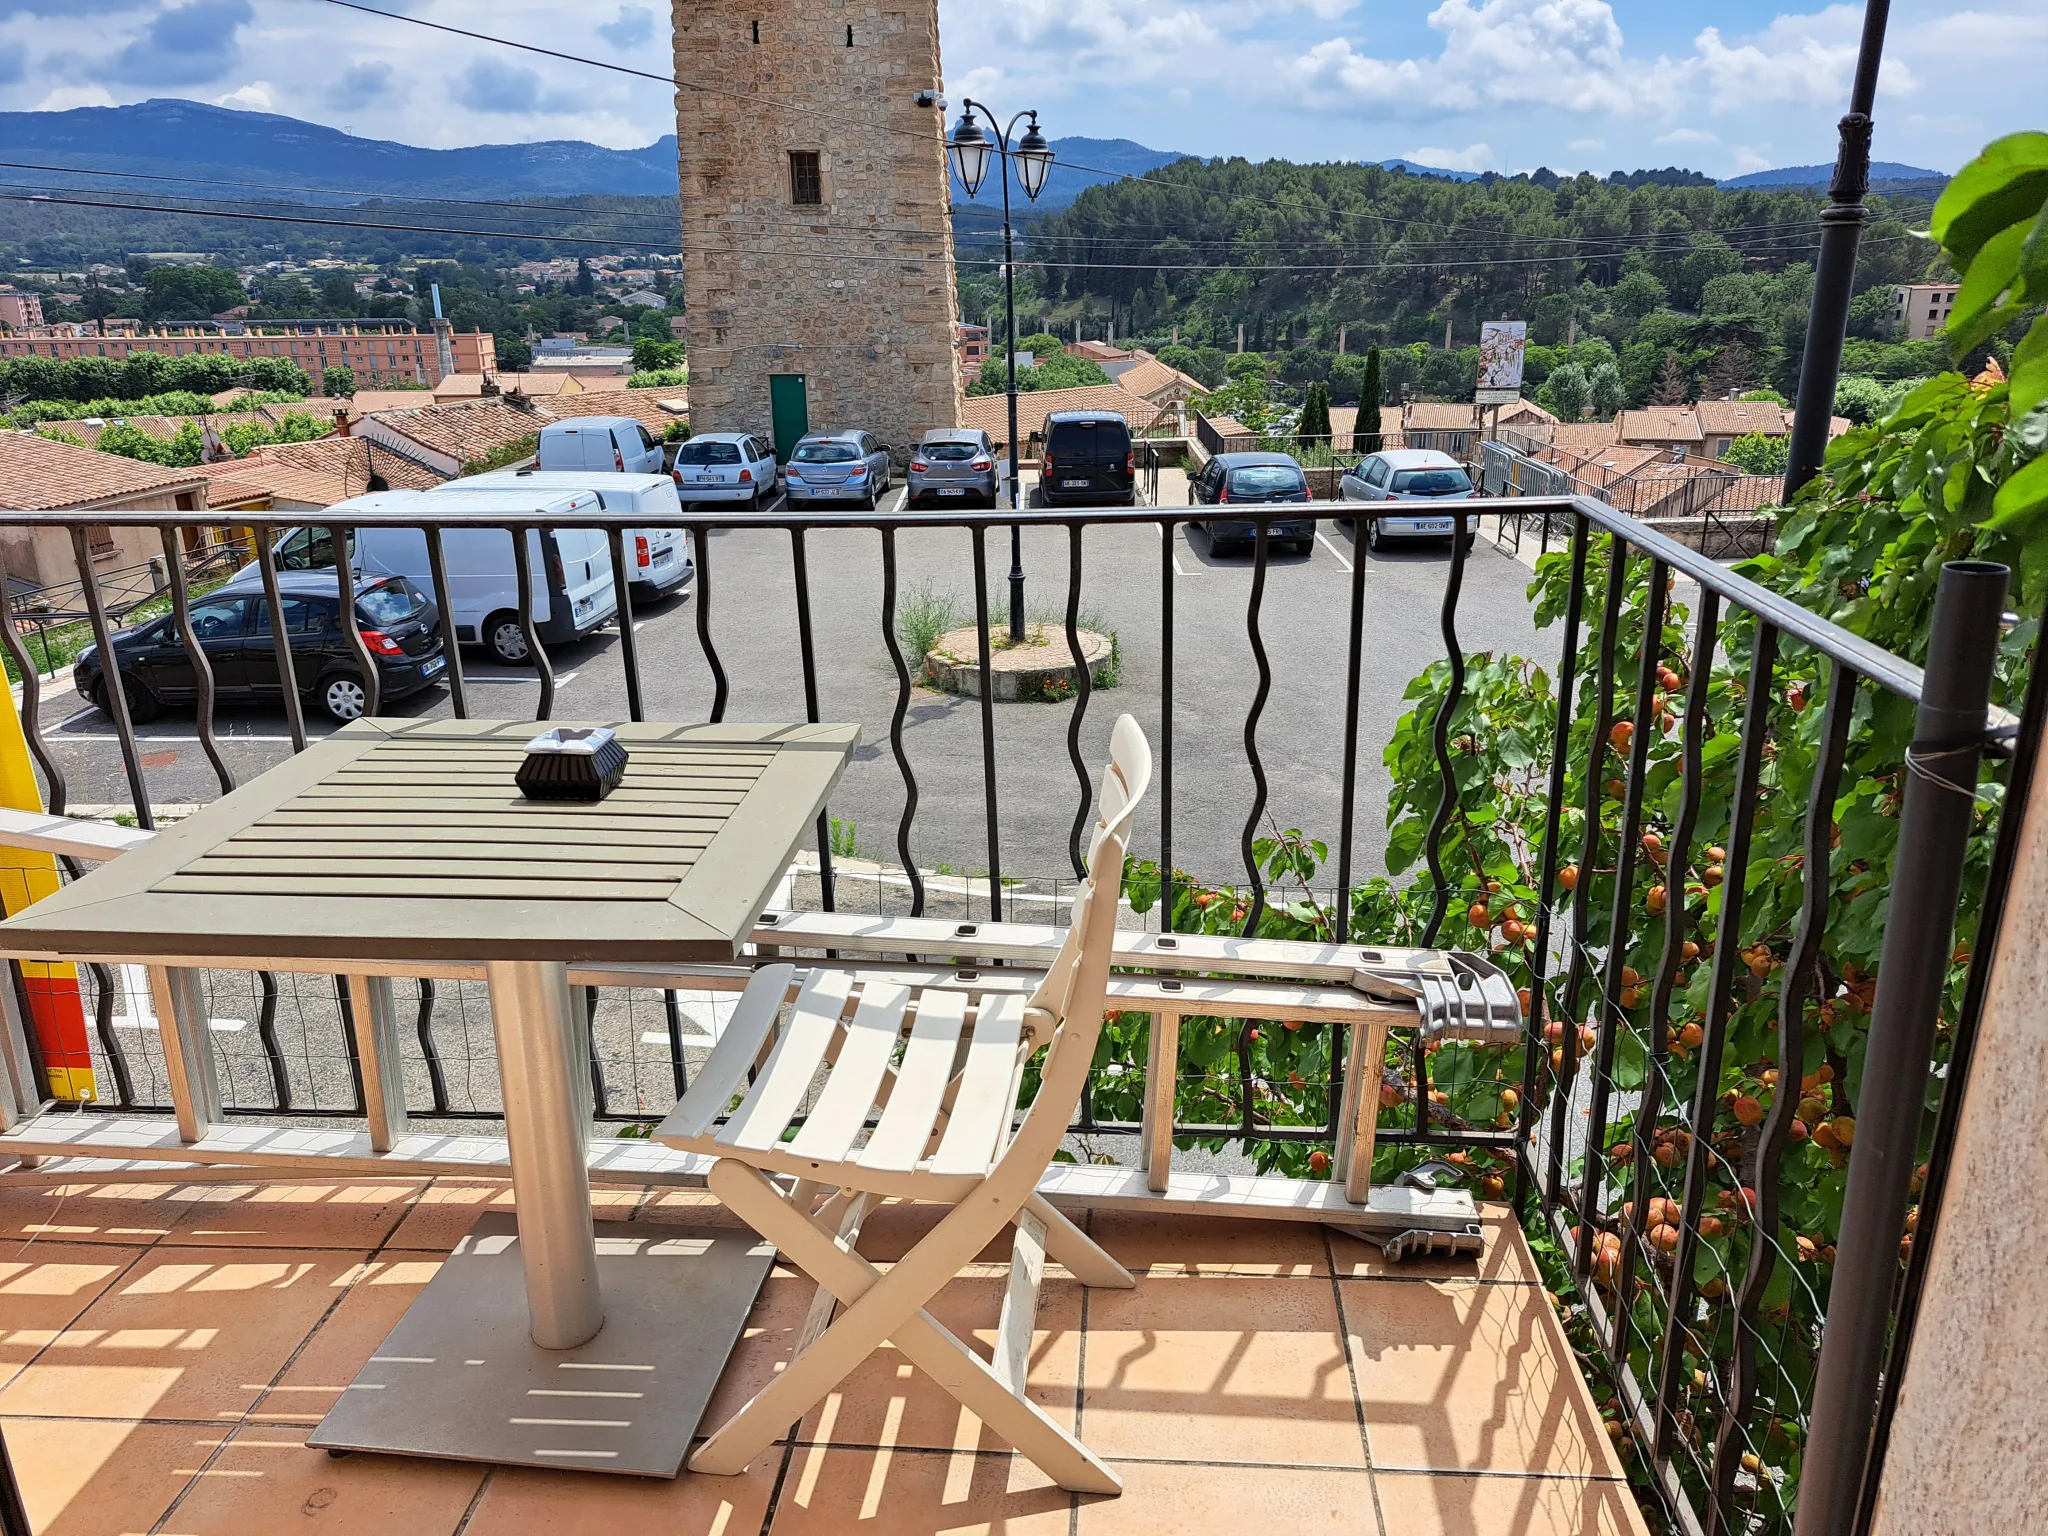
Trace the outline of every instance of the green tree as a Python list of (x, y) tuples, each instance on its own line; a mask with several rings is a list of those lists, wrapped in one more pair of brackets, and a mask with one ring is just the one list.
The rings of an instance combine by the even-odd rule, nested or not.
[(1750, 474), (1761, 475), (1783, 475), (1789, 463), (1789, 438), (1782, 434), (1773, 436), (1760, 433), (1748, 433), (1734, 440), (1723, 457), (1726, 462)]
[(595, 278), (586, 257), (579, 257), (576, 275), (573, 281), (573, 292), (579, 296), (588, 298), (594, 295), (596, 290)]
[(1583, 419), (1592, 397), (1591, 387), (1587, 371), (1576, 363), (1568, 363), (1553, 370), (1538, 392), (1538, 401), (1567, 423), (1575, 423)]
[(151, 267), (146, 274), (142, 314), (148, 319), (204, 319), (247, 302), (248, 297), (237, 274), (229, 270), (203, 266), (166, 266)]
[(1328, 448), (1333, 446), (1327, 386), (1319, 381), (1307, 385), (1305, 402), (1296, 429), (1296, 438), (1304, 448)]
[[(1058, 337), (1046, 332), (1039, 332), (1019, 336), (1016, 346), (1019, 353), (1029, 353), (1039, 362), (1064, 354), (1064, 344)], [(1001, 323), (992, 326), (991, 346), (995, 354), (999, 355), (1005, 343)]]
[(1282, 356), (1279, 366), (1280, 377), (1288, 383), (1305, 385), (1315, 381), (1326, 381), (1336, 359), (1333, 353), (1319, 348), (1301, 347), (1289, 351)]
[[(1021, 392), (1078, 387), (1110, 383), (1107, 373), (1092, 360), (1062, 352), (1018, 372), (1017, 389)], [(1008, 370), (1001, 358), (992, 357), (984, 362), (978, 380), (965, 391), (970, 396), (1005, 393)]]
[(684, 348), (681, 342), (643, 337), (634, 341), (632, 349), (632, 366), (635, 372), (664, 370), (680, 366), (684, 359)]
[(1628, 274), (1617, 283), (1608, 295), (1608, 304), (1613, 313), (1630, 321), (1637, 321), (1664, 306), (1669, 296), (1667, 286), (1648, 270), (1638, 270)]
[(1226, 362), (1226, 376), (1233, 381), (1253, 376), (1262, 380), (1271, 376), (1271, 367), (1264, 355), (1254, 351), (1231, 355)]
[(1353, 450), (1361, 455), (1380, 451), (1382, 440), (1380, 424), (1384, 401), (1383, 361), (1381, 349), (1374, 347), (1367, 354), (1359, 394), (1359, 402), (1353, 437)]
[(1609, 420), (1625, 406), (1627, 399), (1626, 386), (1620, 369), (1613, 360), (1597, 363), (1587, 374), (1590, 396), (1590, 407), (1595, 419)]
[(1882, 382), (1866, 375), (1845, 375), (1838, 379), (1834, 403), (1834, 412), (1859, 425), (1869, 424), (1883, 412), (1886, 402), (1886, 389)]
[(350, 397), (356, 392), (357, 384), (354, 370), (345, 366), (329, 366), (322, 371), (322, 392), (329, 397)]

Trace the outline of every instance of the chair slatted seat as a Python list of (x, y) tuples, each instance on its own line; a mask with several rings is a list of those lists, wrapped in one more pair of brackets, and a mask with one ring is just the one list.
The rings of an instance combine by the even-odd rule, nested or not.
[[(1064, 1488), (1101, 1493), (1121, 1491), (1117, 1474), (1028, 1398), (1024, 1378), (1040, 1281), (1048, 1254), (1087, 1286), (1131, 1287), (1134, 1277), (1035, 1192), (1079, 1104), (1108, 1000), (1121, 878), (1134, 810), (1150, 779), (1150, 748), (1127, 715), (1116, 723), (1083, 885), (1065, 936), (1040, 950), (1048, 968), (1023, 991), (1016, 971), (991, 975), (819, 964), (769, 963), (754, 974), (696, 1083), (654, 1134), (664, 1145), (717, 1157), (707, 1181), (713, 1193), (820, 1283), (820, 1296), (790, 1364), (706, 1440), (689, 1462), (697, 1472), (737, 1475), (884, 1341), (893, 1345)], [(1018, 1228), (993, 1362), (933, 1320), (925, 1305), (1008, 1225)], [(871, 1201), (893, 1196), (951, 1205), (952, 1209), (886, 1273), (858, 1254), (858, 1227)], [(1023, 1070), (1042, 1048), (1040, 1089), (1020, 1121), (1015, 1108)]]

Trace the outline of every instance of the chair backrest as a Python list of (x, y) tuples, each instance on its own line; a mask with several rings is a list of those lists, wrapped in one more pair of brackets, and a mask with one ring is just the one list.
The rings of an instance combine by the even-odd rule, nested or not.
[(1149, 743), (1134, 718), (1124, 714), (1112, 729), (1110, 761), (1103, 772), (1098, 799), (1099, 817), (1090, 842), (1087, 875), (1073, 904), (1071, 925), (1052, 966), (1027, 1003), (1027, 1018), (1050, 1016), (1051, 1041), (1038, 1091), (1023, 1126), (1005, 1154), (1049, 1161), (1078, 1104), (1101, 1029), (1120, 904), (1124, 868), (1136, 809), (1149, 785), (1152, 764)]

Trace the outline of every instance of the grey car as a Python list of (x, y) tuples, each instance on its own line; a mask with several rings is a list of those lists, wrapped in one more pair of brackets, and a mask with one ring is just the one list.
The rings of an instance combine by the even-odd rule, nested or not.
[(797, 442), (783, 470), (783, 482), (792, 510), (817, 502), (850, 501), (870, 510), (891, 485), (891, 468), (888, 447), (862, 429), (837, 432), (807, 434)]
[(908, 505), (913, 506), (982, 500), (993, 509), (1001, 500), (1006, 468), (985, 431), (966, 428), (944, 428), (928, 431), (911, 456), (906, 479)]

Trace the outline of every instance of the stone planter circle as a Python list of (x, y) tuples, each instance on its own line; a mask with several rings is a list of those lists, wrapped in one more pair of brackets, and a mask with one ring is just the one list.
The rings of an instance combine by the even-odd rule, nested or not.
[[(1078, 673), (1061, 624), (1029, 624), (1023, 645), (1007, 646), (1007, 628), (997, 630), (991, 658), (992, 695), (997, 702), (1058, 700), (1078, 686)], [(921, 679), (930, 687), (970, 697), (980, 697), (978, 630), (967, 626), (941, 636), (927, 656)], [(1097, 679), (1113, 653), (1111, 638), (1093, 631), (1078, 630), (1082, 654), (1092, 680)]]

